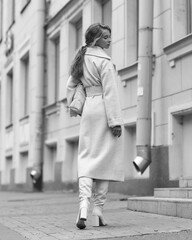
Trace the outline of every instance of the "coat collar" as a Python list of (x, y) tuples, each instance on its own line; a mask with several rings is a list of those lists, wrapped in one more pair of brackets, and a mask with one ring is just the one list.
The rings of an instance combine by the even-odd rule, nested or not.
[(86, 52), (85, 55), (97, 56), (98, 57), (105, 58), (110, 60), (112, 58), (110, 57), (109, 57), (105, 51), (101, 48), (97, 46), (93, 46), (95, 47), (88, 47)]

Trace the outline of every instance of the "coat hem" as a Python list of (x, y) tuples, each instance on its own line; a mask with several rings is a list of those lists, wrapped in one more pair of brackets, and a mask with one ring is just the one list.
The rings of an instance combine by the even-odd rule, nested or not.
[(86, 175), (82, 175), (78, 176), (78, 179), (82, 177), (85, 177), (90, 178), (96, 180), (104, 180), (114, 182), (124, 182), (125, 180), (124, 176), (122, 177), (117, 178), (107, 177), (97, 177), (88, 175), (84, 174)]

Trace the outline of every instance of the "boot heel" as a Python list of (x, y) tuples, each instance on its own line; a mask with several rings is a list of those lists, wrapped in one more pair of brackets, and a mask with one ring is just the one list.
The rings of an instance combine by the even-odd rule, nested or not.
[(87, 208), (83, 207), (85, 208), (81, 208), (79, 211), (76, 222), (76, 226), (80, 229), (82, 229), (86, 228), (86, 226), (85, 222), (87, 219)]
[(99, 216), (95, 215), (93, 215), (92, 218), (92, 226), (96, 227), (100, 226), (100, 221)]
[(83, 207), (82, 209), (81, 207), (80, 214), (80, 219), (86, 221), (87, 217), (87, 208)]

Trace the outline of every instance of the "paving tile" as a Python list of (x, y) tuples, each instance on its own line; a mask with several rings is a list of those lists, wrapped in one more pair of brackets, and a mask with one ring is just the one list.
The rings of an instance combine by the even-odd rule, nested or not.
[[(76, 193), (68, 193), (64, 192), (56, 193), (52, 192), (48, 193), (36, 193), (32, 194), (18, 193), (6, 193), (0, 192), (0, 215), (0, 223), (7, 231), (10, 230), (12, 235), (12, 239), (5, 238), (0, 240), (52, 240), (62, 240), (67, 239), (71, 240), (90, 239), (130, 239), (127, 237), (142, 237), (146, 235), (161, 234), (165, 232), (171, 233), (177, 231), (181, 233), (184, 231), (192, 230), (192, 220), (174, 217), (163, 216), (155, 214), (136, 212), (127, 210), (127, 201), (120, 201), (123, 196), (116, 194), (109, 194), (109, 198), (104, 210), (105, 217), (109, 225), (106, 227), (92, 227), (90, 214), (87, 223), (87, 228), (84, 230), (78, 230), (75, 224), (78, 208), (78, 197)], [(159, 209), (168, 213), (174, 212), (176, 210), (170, 205), (160, 205)], [(177, 210), (178, 214), (187, 213), (188, 205), (184, 208), (178, 205)], [(145, 206), (151, 209), (151, 213), (155, 211), (155, 208), (148, 201)], [(142, 203), (138, 201), (138, 210), (143, 207)]]
[(25, 237), (24, 237), (21, 235), (17, 233), (9, 228), (6, 227), (1, 224), (0, 225), (0, 240), (14, 240), (12, 239), (17, 240), (26, 240)]

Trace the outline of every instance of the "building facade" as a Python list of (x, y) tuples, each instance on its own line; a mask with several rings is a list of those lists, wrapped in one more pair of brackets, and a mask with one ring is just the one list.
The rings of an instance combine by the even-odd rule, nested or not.
[[(31, 191), (35, 189), (77, 189), (77, 158), (80, 117), (70, 118), (66, 100), (66, 84), (69, 74), (69, 67), (76, 51), (84, 42), (84, 33), (89, 25), (96, 22), (101, 22), (109, 25), (112, 30), (112, 43), (108, 53), (112, 58), (118, 72), (118, 85), (124, 123), (124, 159), (126, 180), (122, 183), (114, 183), (110, 184), (110, 190), (128, 194), (147, 195), (153, 194), (154, 187), (177, 187), (181, 178), (191, 179), (192, 161), (191, 134), (192, 128), (192, 0), (158, 0), (150, 1), (152, 5), (152, 11), (148, 12), (143, 8), (143, 2), (148, 0), (30, 0), (22, 0), (17, 3), (13, 0), (0, 1), (0, 123), (0, 190), (22, 190)], [(149, 86), (151, 96), (150, 107), (150, 140), (151, 164), (142, 175), (138, 175), (133, 165), (133, 161), (138, 153), (136, 148), (138, 135), (136, 134), (138, 118), (138, 97), (146, 94), (140, 86), (138, 77), (142, 67), (140, 63), (141, 56), (142, 34), (141, 19), (146, 19), (150, 13), (152, 17), (152, 41), (148, 43), (152, 49), (150, 57), (151, 65), (151, 86)], [(41, 185), (32, 181), (30, 174), (33, 169), (39, 172)]]

